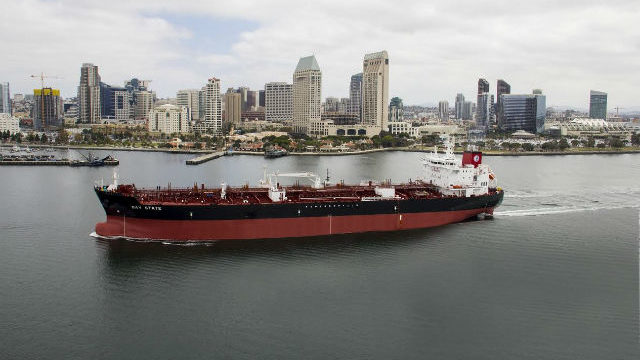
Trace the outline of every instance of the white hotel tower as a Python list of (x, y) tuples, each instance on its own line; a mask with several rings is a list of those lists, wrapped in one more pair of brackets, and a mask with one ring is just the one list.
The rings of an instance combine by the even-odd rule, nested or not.
[(382, 131), (387, 129), (389, 96), (389, 61), (387, 51), (381, 51), (376, 53), (366, 54), (364, 58), (363, 67), (362, 92), (362, 124), (366, 125), (380, 127)]
[(321, 91), (322, 75), (318, 64), (314, 55), (306, 57), (300, 59), (293, 75), (293, 124), (294, 132), (299, 133), (308, 133), (313, 123), (319, 123), (321, 120)]

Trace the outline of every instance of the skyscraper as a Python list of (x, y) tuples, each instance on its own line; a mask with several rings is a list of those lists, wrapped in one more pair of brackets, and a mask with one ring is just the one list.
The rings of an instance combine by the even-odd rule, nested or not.
[(501, 79), (500, 78), (497, 82), (496, 105), (496, 110), (495, 108), (496, 116), (496, 120), (499, 127), (502, 122), (501, 115), (502, 114), (501, 107), (501, 95), (508, 94), (512, 93), (511, 92), (511, 88), (509, 84), (505, 81)]
[[(403, 112), (404, 112), (402, 99), (398, 97), (394, 97), (390, 100), (389, 109), (389, 122), (398, 122), (403, 120)], [(385, 131), (388, 129), (384, 129)]]
[(149, 86), (150, 80), (140, 80), (136, 78), (132, 78), (131, 80), (125, 81), (124, 85), (129, 94), (130, 108), (130, 118), (138, 120), (148, 120), (149, 112), (153, 109), (155, 101), (155, 93), (149, 90)]
[(100, 82), (100, 94), (101, 116), (102, 119), (114, 119), (118, 121), (127, 121), (130, 117), (130, 96), (125, 87), (117, 87), (109, 85), (103, 82)]
[(222, 133), (222, 107), (220, 91), (220, 80), (216, 78), (210, 78), (204, 88), (204, 127), (206, 130), (218, 135)]
[(389, 84), (389, 62), (387, 50), (375, 53), (366, 54), (364, 58), (363, 65), (362, 99), (362, 124), (380, 127), (381, 130), (388, 128), (388, 110), (389, 98), (388, 94)]
[(463, 110), (465, 99), (463, 94), (459, 93), (456, 95), (455, 106), (455, 116), (457, 120), (463, 119)]
[(241, 94), (231, 91), (227, 91), (224, 96), (225, 108), (225, 121), (236, 125), (240, 123), (241, 119), (241, 114), (242, 110), (241, 103)]
[(244, 111), (257, 111), (257, 110), (259, 106), (259, 91), (253, 91), (249, 90), (251, 91), (247, 91), (247, 104), (246, 108), (248, 108)]
[(500, 99), (501, 107), (499, 117), (503, 120), (500, 124), (501, 129), (509, 131), (525, 130), (534, 133), (541, 133), (544, 129), (544, 124), (546, 116), (546, 97), (541, 94), (503, 94)]
[(350, 87), (350, 106), (349, 113), (358, 117), (358, 120), (360, 120), (362, 115), (361, 113), (362, 105), (362, 87), (363, 73), (359, 73), (351, 76)]
[(590, 96), (589, 117), (595, 119), (601, 119), (606, 120), (607, 116), (607, 93), (604, 92), (591, 90), (590, 92)]
[(242, 111), (248, 111), (250, 110), (248, 104), (248, 94), (250, 90), (248, 87), (240, 87), (234, 91), (241, 94), (241, 103)]
[(440, 101), (439, 104), (439, 112), (438, 112), (440, 120), (446, 122), (449, 120), (449, 105), (448, 101)]
[(284, 82), (273, 82), (265, 84), (265, 120), (268, 121), (291, 124), (293, 120), (293, 89), (292, 84), (288, 84)]
[(306, 57), (300, 58), (293, 75), (293, 129), (295, 133), (308, 133), (312, 122), (321, 122), (321, 91), (322, 75), (318, 64), (314, 55)]
[(476, 126), (486, 128), (489, 124), (490, 117), (491, 111), (490, 107), (491, 107), (489, 92), (489, 82), (485, 79), (482, 78), (478, 80), (477, 107), (476, 105)]
[(192, 121), (200, 121), (200, 90), (196, 89), (187, 89), (185, 90), (179, 90), (176, 95), (176, 104), (179, 106), (186, 106), (189, 108), (190, 116)]
[(12, 112), (11, 103), (10, 92), (9, 83), (0, 83), (0, 113), (7, 113), (11, 114)]
[(34, 129), (39, 130), (49, 130), (53, 128), (59, 128), (63, 126), (63, 102), (60, 96), (60, 92), (58, 89), (46, 88), (41, 89), (34, 89), (34, 101), (32, 110), (32, 114)]
[(150, 111), (153, 109), (155, 100), (154, 97), (155, 94), (151, 91), (145, 90), (134, 92), (135, 100), (134, 115), (134, 119), (139, 120), (148, 120)]
[(462, 119), (465, 120), (472, 120), (473, 115), (475, 112), (475, 107), (473, 102), (468, 101), (464, 101), (462, 108)]
[(100, 123), (101, 117), (100, 92), (100, 77), (98, 71), (98, 67), (90, 63), (84, 63), (81, 68), (80, 84), (78, 88), (78, 96), (79, 118), (79, 123)]

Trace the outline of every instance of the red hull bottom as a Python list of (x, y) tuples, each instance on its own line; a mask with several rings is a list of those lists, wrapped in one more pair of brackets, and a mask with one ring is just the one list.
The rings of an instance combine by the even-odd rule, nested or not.
[(319, 236), (323, 235), (383, 231), (391, 231), (433, 227), (462, 221), (482, 213), (492, 213), (493, 208), (456, 211), (394, 214), (340, 216), (262, 219), (224, 220), (163, 220), (132, 218), (126, 218), (114, 216), (107, 216), (107, 221), (96, 224), (96, 232), (99, 236), (108, 237), (121, 237), (141, 239), (177, 241), (201, 241), (297, 237)]

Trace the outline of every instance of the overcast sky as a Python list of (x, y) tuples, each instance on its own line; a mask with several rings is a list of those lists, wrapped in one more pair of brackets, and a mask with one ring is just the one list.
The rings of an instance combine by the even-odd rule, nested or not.
[(200, 88), (211, 76), (221, 78), (223, 89), (245, 85), (257, 90), (270, 81), (292, 81), (292, 74), (299, 57), (315, 54), (323, 73), (322, 96), (347, 97), (350, 75), (361, 71), (364, 53), (387, 50), (390, 58), (390, 95), (403, 98), (405, 104), (432, 104), (444, 99), (452, 103), (458, 91), (474, 101), (478, 77), (487, 77), (495, 94), (496, 79), (503, 78), (512, 85), (512, 93), (530, 93), (533, 88), (541, 88), (546, 95), (548, 106), (588, 108), (589, 89), (605, 91), (609, 94), (609, 108), (640, 106), (640, 0), (539, 0), (535, 1), (495, 0), (488, 2), (474, 0), (378, 1), (331, 0), (325, 1), (278, 0), (274, 1), (164, 0), (112, 0), (104, 1), (68, 0), (0, 0), (0, 82), (10, 81), (12, 93), (29, 93), (40, 84), (28, 75), (42, 73), (60, 76), (45, 83), (61, 90), (64, 97), (76, 96), (82, 62), (97, 64), (103, 82), (119, 85), (132, 77), (152, 80), (151, 87), (161, 97), (174, 97), (177, 89)]

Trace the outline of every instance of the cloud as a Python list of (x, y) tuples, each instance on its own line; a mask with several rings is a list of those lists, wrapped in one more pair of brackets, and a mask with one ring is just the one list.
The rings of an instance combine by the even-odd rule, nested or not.
[[(490, 3), (467, 0), (415, 1), (342, 1), (304, 2), (289, 0), (228, 2), (159, 0), (113, 1), (100, 4), (83, 1), (44, 2), (32, 0), (17, 2), (3, 0), (0, 30), (9, 41), (4, 42), (2, 80), (11, 82), (14, 90), (26, 91), (35, 85), (28, 78), (28, 74), (42, 71), (64, 76), (53, 84), (62, 88), (64, 96), (75, 96), (81, 62), (98, 63), (104, 81), (117, 84), (132, 76), (154, 80), (152, 87), (162, 96), (174, 96), (177, 89), (201, 87), (211, 75), (220, 78), (224, 87), (245, 85), (259, 89), (268, 81), (290, 81), (299, 56), (315, 54), (323, 72), (323, 96), (347, 96), (350, 75), (361, 71), (363, 54), (386, 49), (390, 56), (390, 91), (392, 96), (401, 96), (407, 104), (432, 103), (445, 99), (451, 101), (459, 91), (473, 100), (478, 77), (486, 77), (495, 92), (495, 81), (500, 77), (511, 83), (513, 92), (530, 92), (532, 88), (542, 88), (548, 97), (547, 104), (586, 107), (590, 88), (609, 92), (609, 103), (622, 106), (638, 105), (638, 85), (640, 78), (640, 28), (633, 26), (640, 13), (638, 1), (552, 1), (520, 2), (497, 0)], [(199, 22), (197, 29), (189, 24), (190, 17)], [(206, 19), (211, 21), (211, 33), (207, 32)], [(226, 26), (235, 22), (242, 25)]]

